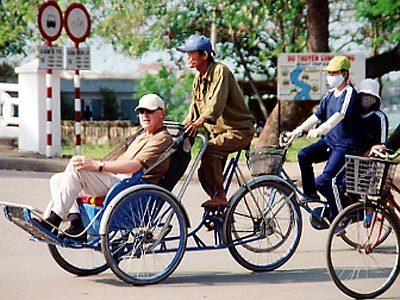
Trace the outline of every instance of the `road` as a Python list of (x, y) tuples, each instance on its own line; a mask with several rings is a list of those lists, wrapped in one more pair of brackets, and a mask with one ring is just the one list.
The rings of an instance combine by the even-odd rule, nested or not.
[[(54, 262), (44, 244), (31, 242), (28, 234), (6, 220), (4, 216), (0, 216), (0, 299), (14, 300), (25, 299), (35, 300), (106, 299), (169, 299), (173, 300), (188, 299), (264, 299), (297, 300), (338, 300), (348, 298), (339, 291), (331, 281), (326, 269), (325, 258), (325, 245), (327, 232), (313, 230), (309, 225), (307, 217), (303, 213), (304, 225), (303, 234), (300, 245), (296, 253), (287, 264), (275, 271), (267, 273), (253, 273), (241, 267), (230, 255), (228, 250), (221, 250), (194, 252), (187, 252), (179, 267), (168, 279), (157, 285), (141, 287), (135, 287), (121, 281), (110, 271), (91, 277), (76, 277), (65, 272)], [(49, 196), (48, 180), (52, 174), (48, 173), (9, 171), (0, 171), (0, 200), (27, 204), (43, 210), (46, 206)], [(189, 186), (184, 201), (194, 226), (201, 213), (200, 203), (205, 200), (205, 196), (197, 182)], [(400, 299), (400, 283), (399, 278), (392, 288), (379, 299)], [(212, 234), (205, 232), (200, 235), (207, 239)]]

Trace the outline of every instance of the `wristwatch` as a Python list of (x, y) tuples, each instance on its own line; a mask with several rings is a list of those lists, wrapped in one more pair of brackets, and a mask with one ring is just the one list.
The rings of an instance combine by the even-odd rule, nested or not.
[(105, 162), (102, 161), (99, 163), (99, 167), (98, 171), (101, 172), (102, 172), (105, 166)]

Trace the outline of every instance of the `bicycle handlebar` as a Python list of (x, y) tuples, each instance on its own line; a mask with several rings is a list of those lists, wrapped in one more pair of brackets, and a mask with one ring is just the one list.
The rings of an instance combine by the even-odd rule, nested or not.
[(384, 152), (379, 151), (377, 148), (372, 147), (369, 154), (370, 157), (378, 157), (384, 159), (394, 160), (395, 159), (399, 156), (400, 156), (400, 151), (396, 153), (392, 154), (390, 154), (385, 148)]
[(285, 131), (280, 134), (279, 137), (279, 146), (286, 149), (292, 144), (295, 138), (305, 136), (303, 135), (307, 135), (308, 132), (304, 130), (302, 130), (302, 131), (296, 134), (290, 134), (290, 132), (289, 131)]

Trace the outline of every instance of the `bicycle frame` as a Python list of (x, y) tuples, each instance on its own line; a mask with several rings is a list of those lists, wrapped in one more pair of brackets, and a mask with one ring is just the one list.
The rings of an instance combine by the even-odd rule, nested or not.
[(305, 194), (303, 192), (290, 177), (289, 175), (284, 168), (284, 166), (282, 166), (282, 168), (280, 172), (279, 172), (277, 176), (283, 178), (291, 187), (299, 197), (298, 198), (298, 202), (300, 206), (301, 207), (309, 214), (319, 218), (321, 217), (312, 210), (314, 209), (310, 207), (310, 204), (322, 204), (323, 206), (323, 212), (322, 210), (323, 214), (327, 208), (328, 204), (327, 200), (323, 199), (324, 200), (320, 199), (311, 198)]

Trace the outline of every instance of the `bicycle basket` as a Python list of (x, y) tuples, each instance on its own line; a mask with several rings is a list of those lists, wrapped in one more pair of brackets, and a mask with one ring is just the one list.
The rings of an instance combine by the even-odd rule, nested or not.
[(375, 158), (346, 155), (346, 192), (354, 194), (363, 195), (371, 197), (378, 197), (385, 198), (389, 190), (394, 177), (395, 171), (397, 166), (397, 162)]
[(267, 175), (274, 175), (278, 174), (278, 173), (281, 168), (286, 151), (285, 149), (277, 149), (273, 147), (269, 146), (257, 146), (250, 150), (249, 162), (249, 166), (252, 176)]

